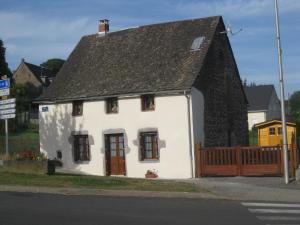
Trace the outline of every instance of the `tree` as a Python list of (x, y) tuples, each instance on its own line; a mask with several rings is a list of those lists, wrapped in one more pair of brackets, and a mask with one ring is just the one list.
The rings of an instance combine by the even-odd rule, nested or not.
[(295, 91), (297, 92), (294, 92), (291, 96), (289, 101), (291, 110), (291, 115), (294, 121), (299, 125), (300, 125), (300, 91)]
[(65, 61), (65, 60), (57, 58), (51, 58), (53, 59), (49, 59), (45, 62), (41, 64), (41, 66), (46, 68), (54, 72), (54, 74), (57, 74), (60, 69), (64, 63)]
[(6, 48), (4, 46), (2, 39), (0, 39), (0, 76), (6, 75), (10, 77), (11, 75), (11, 71), (9, 70), (8, 65), (6, 61), (5, 54)]

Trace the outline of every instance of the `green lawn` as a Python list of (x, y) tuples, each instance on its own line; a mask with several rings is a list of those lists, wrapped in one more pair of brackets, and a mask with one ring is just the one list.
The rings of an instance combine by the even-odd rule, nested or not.
[(134, 179), (135, 178), (115, 177), (91, 176), (79, 175), (61, 174), (49, 175), (45, 174), (42, 166), (39, 164), (34, 166), (20, 167), (19, 168), (15, 167), (0, 166), (0, 185), (10, 185), (54, 187), (87, 188), (105, 189), (122, 190), (156, 191), (177, 192), (191, 192), (195, 193), (200, 192), (207, 192), (209, 191), (200, 187), (190, 183), (170, 181), (158, 180)]
[[(15, 133), (10, 133), (9, 136), (9, 152), (10, 154), (14, 154), (24, 150), (30, 150), (36, 153), (40, 152), (39, 151), (39, 133), (37, 132), (32, 131), (28, 130), (30, 131), (26, 131)], [(0, 135), (0, 154), (6, 153), (5, 152), (5, 135), (1, 134), (3, 135)]]

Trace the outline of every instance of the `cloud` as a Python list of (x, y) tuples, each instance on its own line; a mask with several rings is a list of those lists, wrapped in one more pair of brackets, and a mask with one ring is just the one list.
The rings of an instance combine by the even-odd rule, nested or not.
[(0, 30), (2, 30), (2, 38), (7, 39), (30, 38), (36, 38), (40, 37), (52, 39), (63, 36), (76, 36), (91, 30), (91, 24), (88, 18), (83, 17), (72, 20), (63, 19), (61, 18), (57, 19), (53, 18), (47, 19), (27, 14), (11, 12), (6, 12), (0, 11)]
[(97, 21), (90, 21), (90, 19), (86, 17), (68, 19), (55, 17), (46, 19), (35, 15), (23, 13), (7, 12), (0, 11), (0, 22), (1, 37), (4, 41), (5, 47), (7, 48), (6, 52), (7, 60), (12, 68), (14, 68), (18, 65), (20, 58), (24, 57), (34, 63), (38, 64), (50, 57), (59, 57), (66, 58), (79, 40), (81, 36), (92, 33), (96, 33), (97, 29)]
[[(267, 13), (274, 13), (274, 5), (273, 0), (225, 0), (219, 1), (213, 0), (208, 2), (202, 1), (193, 1), (188, 3), (183, 1), (176, 5), (175, 10), (178, 14), (199, 17), (199, 13), (202, 16), (220, 15), (224, 15), (229, 18), (238, 18), (256, 16), (261, 16)], [(300, 0), (284, 0), (279, 1), (280, 5), (280, 12), (283, 13), (296, 12), (300, 10)]]

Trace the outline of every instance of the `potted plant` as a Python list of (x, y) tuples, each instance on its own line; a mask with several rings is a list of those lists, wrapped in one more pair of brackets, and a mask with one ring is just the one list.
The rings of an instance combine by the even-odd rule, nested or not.
[(157, 178), (158, 177), (157, 172), (158, 171), (152, 170), (147, 170), (146, 175), (145, 173), (145, 178)]

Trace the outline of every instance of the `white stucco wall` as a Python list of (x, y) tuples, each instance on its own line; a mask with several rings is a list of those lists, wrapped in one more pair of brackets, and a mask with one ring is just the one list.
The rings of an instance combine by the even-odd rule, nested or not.
[[(189, 141), (187, 111), (187, 98), (183, 95), (175, 96), (163, 96), (155, 98), (155, 111), (141, 112), (141, 101), (139, 97), (123, 99), (119, 99), (119, 110), (118, 114), (106, 114), (105, 109), (105, 101), (84, 102), (83, 111), (83, 115), (78, 117), (72, 117), (72, 103), (49, 105), (40, 105), (39, 109), (40, 127), (40, 146), (41, 152), (47, 153), (50, 159), (56, 157), (56, 150), (62, 150), (64, 170), (69, 171), (77, 171), (82, 173), (98, 175), (105, 175), (105, 158), (104, 133), (124, 133), (126, 151), (126, 172), (128, 177), (143, 177), (147, 170), (154, 170), (158, 171), (158, 176), (164, 178), (187, 178), (191, 177), (191, 172), (189, 146)], [(160, 159), (157, 161), (139, 161), (139, 144), (138, 133), (140, 129), (157, 129), (158, 133), (160, 149)], [(77, 132), (88, 133), (89, 137), (91, 156), (91, 161), (82, 163), (74, 163), (72, 152), (72, 142), (71, 135), (73, 131)], [(195, 92), (194, 97), (195, 101), (199, 101), (199, 93)], [(197, 117), (194, 127), (202, 126)], [(42, 112), (42, 107), (48, 106), (49, 112)], [(195, 106), (194, 113), (202, 111)], [(201, 135), (197, 133), (196, 139), (201, 139)]]
[(259, 112), (255, 111), (254, 112), (248, 111), (248, 129), (250, 130), (252, 129), (254, 124), (260, 123), (266, 121), (266, 112), (264, 111)]
[(192, 106), (193, 130), (194, 136), (193, 136), (195, 144), (200, 143), (204, 146), (205, 142), (204, 144), (204, 97), (202, 93), (197, 89), (196, 88), (192, 88), (191, 94), (192, 98)]

